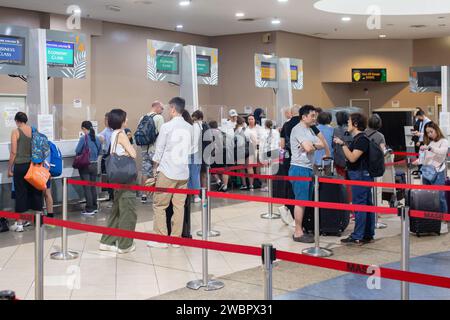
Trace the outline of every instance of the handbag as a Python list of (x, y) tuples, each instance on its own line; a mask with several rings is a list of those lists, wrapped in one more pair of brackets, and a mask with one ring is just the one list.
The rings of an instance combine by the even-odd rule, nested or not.
[(135, 182), (137, 178), (137, 168), (136, 163), (134, 159), (128, 156), (120, 156), (116, 154), (116, 150), (117, 146), (119, 133), (116, 137), (114, 144), (111, 149), (111, 154), (107, 157), (105, 162), (108, 181), (112, 183), (127, 184)]
[(76, 156), (73, 163), (72, 167), (76, 169), (83, 169), (89, 167), (90, 163), (90, 150), (88, 146), (88, 138), (86, 134), (85, 136), (85, 142), (81, 154)]
[(421, 169), (422, 175), (422, 177), (432, 184), (434, 183), (437, 178), (438, 173), (435, 167), (430, 165), (423, 165)]
[(39, 164), (31, 163), (28, 171), (24, 178), (24, 179), (36, 189), (40, 191), (43, 191), (47, 189), (47, 183), (50, 177), (50, 174), (49, 170), (44, 167), (43, 164)]

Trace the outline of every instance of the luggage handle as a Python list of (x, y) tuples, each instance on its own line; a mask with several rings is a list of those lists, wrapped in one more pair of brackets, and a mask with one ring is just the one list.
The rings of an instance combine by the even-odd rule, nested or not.
[(331, 174), (335, 173), (334, 172), (334, 158), (332, 157), (323, 157), (322, 160), (322, 165), (321, 165), (322, 167), (320, 171), (322, 172), (322, 175), (324, 175), (325, 169), (325, 163), (326, 161), (330, 161), (331, 165)]

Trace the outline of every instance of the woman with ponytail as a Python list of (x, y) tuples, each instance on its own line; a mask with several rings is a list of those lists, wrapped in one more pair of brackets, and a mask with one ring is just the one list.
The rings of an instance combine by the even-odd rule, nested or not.
[[(76, 149), (76, 155), (81, 155), (86, 148), (88, 148), (90, 153), (90, 162), (89, 166), (79, 169), (79, 172), (81, 180), (96, 182), (98, 174), (98, 159), (101, 149), (101, 143), (95, 132), (92, 123), (89, 121), (83, 121), (81, 127), (83, 134), (80, 139)], [(98, 211), (97, 202), (97, 191), (96, 187), (91, 187), (83, 186), (86, 200), (86, 205), (85, 209), (81, 214), (89, 216), (95, 215)]]

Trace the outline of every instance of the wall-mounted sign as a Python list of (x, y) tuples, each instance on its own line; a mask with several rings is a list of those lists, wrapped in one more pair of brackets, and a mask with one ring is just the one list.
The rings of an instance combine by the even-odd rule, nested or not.
[(270, 55), (259, 54), (255, 54), (255, 79), (256, 87), (263, 88), (278, 88), (278, 57)]
[(204, 85), (208, 85), (217, 86), (219, 77), (218, 76), (218, 49), (212, 48), (200, 47), (196, 47), (197, 57), (197, 72), (198, 84)]
[(27, 28), (0, 24), (0, 74), (24, 75), (25, 77), (28, 73), (28, 37), (29, 29)]
[(442, 66), (424, 66), (422, 67), (410, 67), (410, 75), (409, 79), (410, 83), (410, 91), (414, 93), (433, 92), (441, 93), (442, 87)]
[(387, 70), (385, 69), (352, 69), (352, 82), (387, 82)]
[(71, 33), (51, 30), (47, 30), (47, 46), (46, 51), (48, 70), (48, 77), (82, 79), (86, 78), (87, 68), (86, 36), (82, 34)]
[(182, 54), (182, 44), (166, 42), (154, 40), (147, 40), (147, 79), (153, 81), (170, 82), (180, 84), (181, 82)]
[(293, 89), (298, 90), (302, 90), (303, 88), (304, 83), (303, 78), (303, 60), (290, 58), (291, 72), (291, 80)]

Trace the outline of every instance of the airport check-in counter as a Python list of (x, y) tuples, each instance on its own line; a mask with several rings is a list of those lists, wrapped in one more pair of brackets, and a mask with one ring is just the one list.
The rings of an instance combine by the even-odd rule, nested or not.
[[(78, 178), (79, 176), (78, 170), (71, 168), (75, 157), (75, 149), (79, 139), (73, 140), (57, 141), (53, 143), (60, 149), (63, 156), (63, 172), (60, 177), (52, 178), (52, 191), (55, 207), (62, 203), (62, 177), (73, 178)], [(14, 200), (11, 199), (12, 178), (8, 177), (8, 163), (10, 151), (10, 143), (0, 143), (0, 210), (12, 210), (14, 207)], [(80, 186), (68, 185), (68, 198), (69, 202), (79, 201), (85, 197)]]

